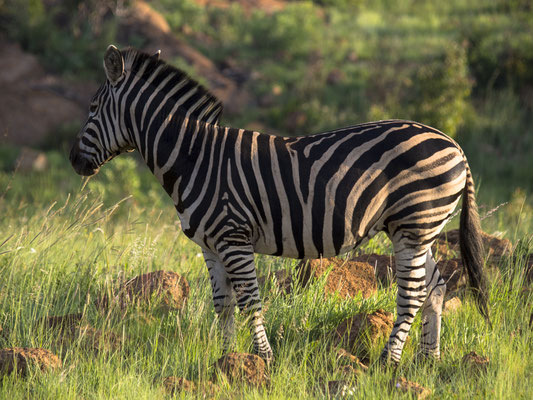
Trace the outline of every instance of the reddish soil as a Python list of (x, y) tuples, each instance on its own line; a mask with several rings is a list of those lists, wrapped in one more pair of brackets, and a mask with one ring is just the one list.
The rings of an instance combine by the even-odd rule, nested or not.
[(140, 275), (133, 278), (120, 285), (114, 294), (106, 294), (100, 297), (97, 302), (98, 306), (105, 309), (110, 306), (117, 305), (123, 310), (129, 307), (140, 304), (149, 305), (156, 305), (158, 309), (165, 311), (174, 310), (181, 310), (186, 304), (189, 293), (189, 284), (185, 278), (174, 272), (161, 270)]
[(62, 366), (61, 360), (54, 354), (48, 350), (40, 348), (22, 348), (17, 347), (13, 348), (0, 349), (0, 375), (9, 374), (15, 371), (19, 374), (26, 375), (31, 366), (38, 368), (43, 371), (57, 369)]
[(352, 261), (365, 262), (369, 264), (373, 267), (375, 271), (375, 275), (378, 280), (383, 286), (387, 287), (396, 279), (395, 272), (395, 261), (394, 256), (390, 255), (366, 254), (362, 254), (364, 255), (355, 256), (351, 258)]
[(380, 340), (389, 336), (393, 326), (393, 321), (392, 314), (383, 310), (378, 310), (370, 314), (360, 313), (341, 322), (334, 333), (334, 344), (339, 345), (343, 348), (364, 359), (368, 359), (370, 348), (379, 342)]
[(369, 264), (364, 262), (344, 260), (337, 258), (329, 258), (306, 261), (302, 261), (298, 267), (298, 275), (300, 282), (303, 286), (307, 285), (310, 281), (315, 280), (327, 272), (331, 269), (327, 277), (325, 290), (326, 294), (338, 293), (343, 298), (355, 297), (360, 293), (365, 299), (376, 293), (377, 289), (377, 283), (374, 274), (374, 268)]
[(231, 382), (236, 382), (240, 381), (257, 387), (269, 384), (270, 380), (268, 374), (266, 364), (263, 359), (256, 355), (244, 353), (229, 353), (218, 360), (215, 364), (216, 371)]
[(396, 389), (402, 392), (410, 393), (413, 396), (420, 400), (425, 399), (431, 395), (431, 390), (422, 386), (415, 382), (410, 381), (402, 377), (400, 377), (396, 383), (395, 386)]

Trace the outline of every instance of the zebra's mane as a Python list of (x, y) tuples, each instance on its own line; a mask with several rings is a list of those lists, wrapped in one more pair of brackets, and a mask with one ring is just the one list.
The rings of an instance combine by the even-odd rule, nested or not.
[[(185, 104), (194, 104), (203, 98), (204, 100), (202, 104), (190, 113), (189, 117), (193, 119), (198, 119), (200, 112), (203, 110), (202, 121), (209, 121), (214, 124), (218, 124), (223, 107), (222, 103), (207, 89), (189, 76), (183, 71), (171, 65), (157, 57), (148, 54), (133, 48), (127, 48), (121, 51), (125, 61), (125, 69), (130, 71), (134, 74), (138, 74), (142, 69), (142, 75), (148, 79), (159, 67), (158, 75), (167, 76), (172, 73), (179, 81), (184, 83), (183, 87), (187, 87), (188, 90), (197, 89)], [(185, 106), (179, 107), (179, 111), (186, 112)]]

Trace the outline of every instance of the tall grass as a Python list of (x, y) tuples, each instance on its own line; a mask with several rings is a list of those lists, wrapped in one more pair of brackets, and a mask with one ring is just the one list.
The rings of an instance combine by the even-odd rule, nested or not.
[[(213, 364), (222, 354), (221, 339), (212, 305), (210, 285), (200, 250), (180, 232), (172, 208), (154, 209), (143, 203), (133, 204), (132, 199), (114, 202), (90, 191), (93, 181), (82, 189), (70, 195), (57, 189), (56, 202), (27, 201), (22, 214), (8, 191), (0, 204), (2, 215), (0, 222), (0, 323), (4, 332), (0, 339), (0, 347), (42, 347), (51, 349), (62, 358), (63, 366), (59, 371), (45, 374), (33, 370), (25, 379), (11, 374), (0, 379), (0, 398), (88, 398), (145, 399), (166, 397), (161, 378), (172, 375), (200, 382), (210, 380), (214, 372)], [(434, 365), (415, 362), (420, 333), (420, 320), (416, 321), (398, 371), (383, 369), (374, 362), (368, 372), (346, 385), (354, 388), (356, 398), (385, 398), (410, 397), (397, 391), (391, 384), (395, 376), (404, 376), (431, 389), (438, 398), (531, 398), (533, 377), (532, 332), (528, 325), (533, 303), (532, 292), (523, 292), (525, 257), (530, 250), (526, 236), (515, 257), (503, 261), (490, 288), (490, 302), (493, 330), (489, 329), (468, 296), (463, 295), (464, 307), (444, 317), (442, 337), (442, 360)], [(395, 312), (395, 287), (383, 289), (369, 299), (356, 298), (348, 300), (324, 296), (324, 279), (306, 288), (294, 287), (292, 294), (284, 295), (269, 278), (262, 291), (268, 333), (276, 358), (270, 370), (271, 386), (259, 389), (219, 381), (216, 398), (323, 398), (325, 382), (343, 378), (335, 352), (327, 347), (337, 323), (358, 312), (371, 312), (379, 308)], [(94, 300), (116, 280), (159, 269), (173, 270), (185, 276), (192, 286), (189, 301), (181, 312), (163, 313), (148, 306), (138, 306), (123, 312), (99, 312)], [(62, 332), (45, 326), (42, 317), (81, 312), (83, 322), (118, 336), (123, 342), (121, 347), (95, 353), (79, 339), (69, 343), (56, 341)], [(257, 263), (260, 276), (279, 269), (294, 269), (297, 261), (258, 255)], [(490, 357), (487, 373), (477, 373), (461, 363), (462, 356), (472, 350)], [(235, 351), (250, 352), (252, 342), (244, 317), (238, 314)], [(366, 249), (381, 253), (390, 252), (388, 240), (380, 237), (366, 245)], [(371, 360), (377, 360), (382, 344), (372, 347)], [(203, 397), (202, 391), (175, 396)], [(47, 182), (53, 173), (40, 177)]]

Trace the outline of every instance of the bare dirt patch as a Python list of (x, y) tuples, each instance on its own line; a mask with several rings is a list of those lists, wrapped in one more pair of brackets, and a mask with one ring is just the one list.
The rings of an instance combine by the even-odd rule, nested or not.
[(344, 260), (337, 258), (329, 258), (306, 261), (302, 261), (297, 268), (299, 281), (304, 286), (310, 282), (317, 279), (326, 273), (331, 269), (327, 277), (325, 289), (326, 294), (331, 294), (338, 293), (340, 297), (345, 298), (355, 297), (360, 293), (365, 298), (371, 297), (377, 290), (377, 283), (374, 274), (374, 268), (369, 264), (364, 262)]
[(44, 371), (57, 369), (62, 366), (61, 360), (54, 354), (48, 350), (40, 348), (24, 348), (17, 347), (13, 348), (0, 349), (0, 375), (9, 374), (15, 372), (23, 376), (27, 374), (30, 368), (34, 367)]
[(400, 377), (394, 386), (398, 390), (405, 393), (409, 393), (414, 396), (418, 399), (422, 400), (428, 398), (431, 394), (431, 390), (415, 382), (410, 381), (402, 377)]
[(341, 322), (334, 333), (334, 344), (341, 347), (367, 361), (370, 353), (370, 348), (375, 345), (381, 340), (389, 336), (393, 326), (393, 318), (392, 314), (380, 309), (370, 314), (360, 313)]
[(216, 371), (231, 382), (242, 382), (257, 387), (269, 384), (270, 380), (267, 370), (267, 366), (263, 359), (256, 355), (244, 353), (229, 353), (218, 360), (215, 364)]
[(189, 293), (189, 284), (185, 278), (174, 272), (162, 270), (139, 275), (119, 285), (117, 290), (110, 289), (113, 293), (107, 293), (99, 297), (96, 304), (100, 308), (105, 309), (111, 306), (117, 306), (123, 310), (138, 305), (156, 306), (160, 310), (164, 311), (177, 310), (181, 310), (186, 304)]
[(351, 261), (355, 261), (369, 263), (374, 269), (376, 278), (383, 286), (388, 287), (395, 279), (395, 261), (394, 256), (390, 255), (366, 254), (351, 257)]

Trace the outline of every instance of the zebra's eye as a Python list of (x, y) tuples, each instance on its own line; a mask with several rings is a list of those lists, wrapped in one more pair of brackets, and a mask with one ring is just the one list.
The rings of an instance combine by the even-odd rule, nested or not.
[(94, 103), (90, 105), (90, 111), (91, 113), (95, 113), (98, 107), (99, 106), (95, 103)]

